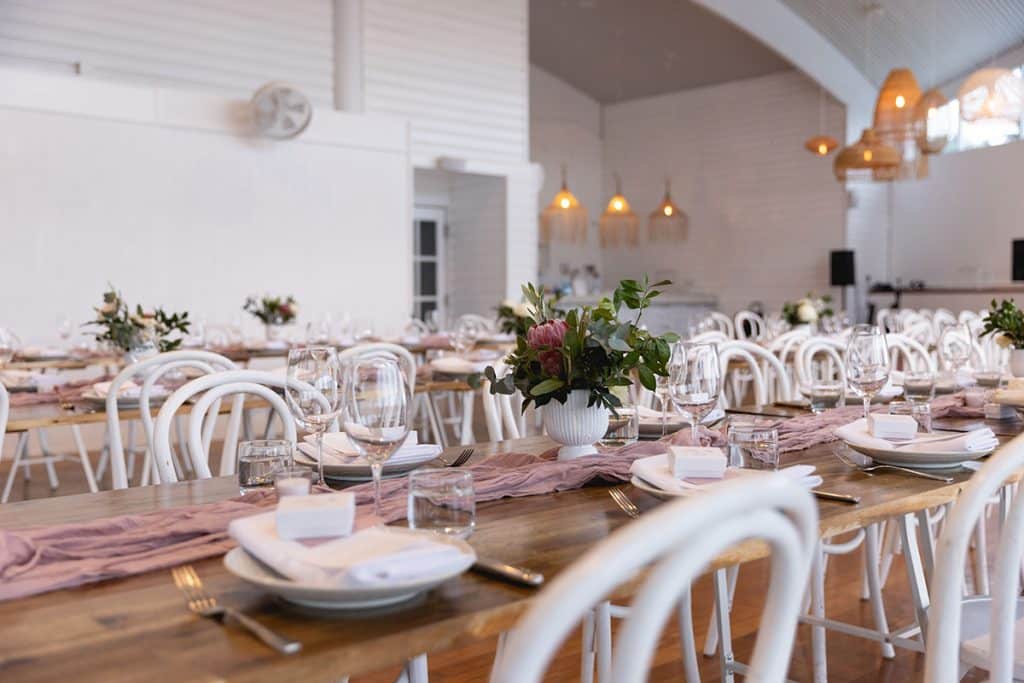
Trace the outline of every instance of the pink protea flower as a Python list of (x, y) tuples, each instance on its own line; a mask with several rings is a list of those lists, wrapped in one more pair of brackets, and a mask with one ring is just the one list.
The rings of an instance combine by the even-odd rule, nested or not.
[(540, 350), (539, 357), (542, 367), (548, 374), (557, 376), (561, 374), (563, 365), (560, 351), (569, 325), (564, 321), (555, 319), (532, 327), (528, 330), (526, 335), (529, 346), (536, 350)]

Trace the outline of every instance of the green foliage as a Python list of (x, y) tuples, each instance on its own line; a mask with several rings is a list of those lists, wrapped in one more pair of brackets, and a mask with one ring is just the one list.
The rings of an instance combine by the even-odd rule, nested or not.
[[(525, 335), (528, 329), (533, 326), (535, 309), (530, 304), (517, 305), (510, 301), (506, 301), (497, 307), (497, 323), (500, 331), (506, 334)], [(547, 300), (548, 310), (557, 315), (565, 314), (556, 308), (559, 296), (555, 295)], [(542, 287), (540, 293), (543, 298), (544, 291)]]
[(815, 312), (815, 321), (820, 319), (832, 317), (834, 315), (834, 311), (831, 305), (832, 301), (832, 297), (826, 294), (821, 297), (816, 298), (812, 292), (808, 292), (805, 298), (794, 302), (785, 302), (782, 307), (781, 314), (782, 319), (790, 325), (795, 326), (808, 323), (813, 321), (801, 319), (800, 312), (801, 305), (810, 304), (813, 308)]
[(251, 296), (246, 299), (243, 309), (267, 325), (280, 325), (287, 324), (293, 321), (297, 314), (298, 308), (295, 298), (290, 295), (286, 297), (280, 297), (265, 295), (259, 299)]
[(1018, 308), (1013, 299), (1003, 300), (998, 304), (994, 298), (990, 305), (990, 309), (984, 320), (982, 335), (997, 333), (1004, 335), (1017, 349), (1024, 348), (1024, 313)]
[[(160, 307), (151, 312), (144, 311), (141, 305), (136, 305), (134, 313), (121, 294), (111, 285), (103, 295), (103, 304), (95, 309), (97, 317), (85, 325), (100, 328), (92, 333), (97, 341), (126, 352), (152, 342), (162, 352), (170, 351), (179, 347), (182, 341), (182, 335), (187, 334), (190, 326), (187, 312), (168, 314)], [(178, 336), (170, 338), (177, 331)]]
[[(523, 285), (523, 296), (535, 314), (528, 328), (517, 336), (515, 349), (505, 360), (512, 372), (499, 379), (492, 366), (485, 369), (485, 374), (490, 383), (492, 394), (510, 394), (518, 390), (524, 397), (524, 410), (531, 402), (541, 407), (554, 399), (564, 404), (571, 391), (582, 389), (590, 392), (588, 405), (600, 404), (613, 410), (622, 405), (613, 388), (630, 386), (634, 371), (642, 385), (654, 391), (657, 376), (668, 376), (667, 365), (671, 355), (671, 345), (678, 340), (678, 335), (671, 333), (655, 337), (639, 326), (642, 313), (661, 292), (655, 288), (672, 284), (669, 280), (650, 284), (645, 275), (643, 281), (627, 280), (620, 282), (611, 299), (604, 298), (596, 306), (573, 309), (563, 315), (544, 299), (542, 291), (531, 284)], [(531, 346), (528, 337), (529, 330), (554, 320), (564, 320), (567, 327), (561, 346), (541, 345)], [(621, 321), (617, 312), (622, 308), (637, 312), (633, 320)], [(559, 359), (557, 372), (552, 372), (554, 358)]]

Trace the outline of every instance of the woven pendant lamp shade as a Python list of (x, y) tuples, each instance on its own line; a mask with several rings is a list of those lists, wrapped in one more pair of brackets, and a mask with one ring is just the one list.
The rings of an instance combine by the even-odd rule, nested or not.
[(927, 176), (927, 166), (918, 147), (914, 115), (918, 102), (921, 98), (921, 91), (916, 79), (909, 69), (901, 68), (890, 71), (879, 92), (874, 113), (873, 130), (882, 143), (896, 149), (900, 157), (899, 167), (896, 172), (896, 177), (901, 179), (912, 178), (921, 178)]
[(974, 72), (962, 85), (958, 94), (960, 102), (960, 116), (964, 121), (973, 122), (988, 120), (1018, 125), (1024, 113), (1024, 81), (1009, 70), (1000, 68), (987, 68)]
[(839, 145), (838, 141), (834, 138), (824, 135), (817, 135), (805, 141), (804, 146), (807, 150), (819, 156), (826, 156), (836, 149)]
[(615, 195), (610, 199), (605, 211), (599, 221), (600, 240), (602, 248), (621, 246), (638, 246), (639, 220), (621, 191), (621, 182), (618, 176), (615, 176), (616, 188)]
[(662, 242), (685, 241), (688, 235), (688, 226), (689, 220), (687, 214), (672, 202), (670, 191), (670, 182), (666, 179), (666, 189), (664, 198), (661, 204), (650, 213), (648, 221), (648, 239), (652, 242)]
[(543, 211), (540, 217), (540, 240), (543, 245), (554, 241), (587, 243), (587, 233), (588, 215), (586, 210), (568, 188), (566, 176), (566, 169), (563, 165), (562, 172), (562, 183), (560, 191), (556, 194), (552, 201)]
[(914, 113), (914, 125), (916, 141), (923, 154), (937, 154), (943, 150), (955, 128), (957, 122), (950, 120), (949, 111), (942, 108), (947, 104), (947, 100), (940, 90), (934, 88), (925, 92), (918, 101)]
[(900, 154), (896, 149), (883, 143), (872, 129), (865, 129), (860, 139), (854, 144), (843, 148), (836, 157), (833, 166), (835, 175), (838, 181), (873, 179), (883, 181), (895, 179), (900, 163)]

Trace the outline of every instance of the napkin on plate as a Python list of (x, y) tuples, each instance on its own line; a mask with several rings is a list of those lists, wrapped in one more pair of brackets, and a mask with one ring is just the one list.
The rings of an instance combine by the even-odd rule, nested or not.
[[(325, 465), (343, 465), (364, 464), (366, 459), (343, 431), (324, 434), (323, 456)], [(431, 444), (419, 444), (416, 430), (411, 430), (405, 441), (387, 461), (386, 464), (393, 465), (411, 462), (423, 462), (439, 455), (442, 449), (441, 445)], [(315, 436), (307, 435), (302, 443), (298, 444), (298, 449), (315, 462), (317, 453)]]
[(681, 479), (720, 479), (724, 474), (727, 464), (727, 459), (721, 449), (712, 447), (674, 446), (670, 446), (668, 456), (669, 467), (674, 476)]
[(487, 366), (492, 363), (488, 361), (476, 361), (457, 356), (452, 355), (436, 358), (430, 361), (431, 367), (435, 370), (445, 374), (460, 375), (465, 374), (482, 373)]
[(950, 453), (961, 453), (965, 452), (976, 453), (994, 450), (1000, 444), (994, 433), (987, 427), (970, 431), (957, 436), (951, 436), (947, 434), (921, 434), (908, 441), (892, 441), (871, 436), (866, 419), (862, 418), (835, 430), (835, 435), (844, 441), (854, 446), (880, 450), (892, 450), (898, 448), (901, 452)]
[[(631, 464), (630, 472), (649, 484), (670, 493), (684, 493), (700, 489), (721, 479), (680, 479), (674, 476), (669, 466), (667, 453), (638, 459)], [(796, 465), (778, 470), (779, 473), (792, 478), (799, 484), (809, 489), (814, 488), (822, 483), (822, 478), (814, 474), (815, 468), (810, 465)], [(722, 479), (728, 479), (740, 476), (750, 476), (768, 473), (763, 470), (753, 470), (728, 467)]]
[(316, 495), (286, 496), (280, 498), (276, 510), (276, 532), (281, 539), (291, 540), (346, 536), (351, 535), (355, 519), (355, 496), (350, 492), (337, 492)]
[(431, 539), (429, 535), (390, 531), (382, 527), (374, 527), (357, 532), (350, 536), (329, 541), (313, 546), (280, 538), (276, 532), (275, 511), (233, 520), (229, 526), (229, 533), (245, 550), (282, 575), (296, 582), (331, 587), (385, 586), (389, 584), (415, 581), (445, 574), (468, 566), (467, 558), (457, 546)]
[(913, 439), (917, 431), (918, 425), (917, 421), (909, 415), (871, 414), (867, 420), (873, 437), (884, 439), (905, 440)]

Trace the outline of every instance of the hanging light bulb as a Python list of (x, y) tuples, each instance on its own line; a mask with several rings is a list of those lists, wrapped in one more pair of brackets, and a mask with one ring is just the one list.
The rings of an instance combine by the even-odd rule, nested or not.
[(587, 226), (588, 218), (586, 210), (568, 188), (566, 167), (563, 163), (561, 171), (562, 175), (562, 182), (560, 190), (554, 197), (551, 202), (543, 211), (540, 218), (540, 240), (542, 244), (547, 244), (553, 241), (576, 242), (585, 243), (587, 239)]
[(919, 100), (915, 108), (913, 121), (917, 143), (922, 152), (926, 154), (936, 154), (942, 151), (945, 147), (956, 128), (956, 122), (951, 115), (952, 110), (945, 107), (947, 100), (940, 90), (934, 88), (925, 92)]
[(900, 163), (900, 154), (896, 149), (882, 142), (873, 129), (865, 129), (860, 139), (854, 144), (843, 148), (838, 154), (833, 165), (835, 175), (838, 181), (857, 180), (877, 180), (884, 181), (896, 179)]
[(615, 191), (599, 221), (600, 238), (602, 247), (627, 246), (636, 246), (638, 242), (638, 220), (621, 190), (621, 181), (619, 176), (615, 173)]
[(669, 241), (686, 241), (688, 230), (688, 216), (672, 201), (670, 193), (670, 180), (666, 178), (664, 199), (661, 204), (650, 213), (648, 220), (648, 238), (650, 242)]
[(824, 134), (825, 124), (825, 112), (824, 89), (819, 87), (818, 110), (818, 127), (819, 133), (805, 141), (804, 146), (807, 150), (819, 156), (825, 157), (840, 145), (835, 138)]

